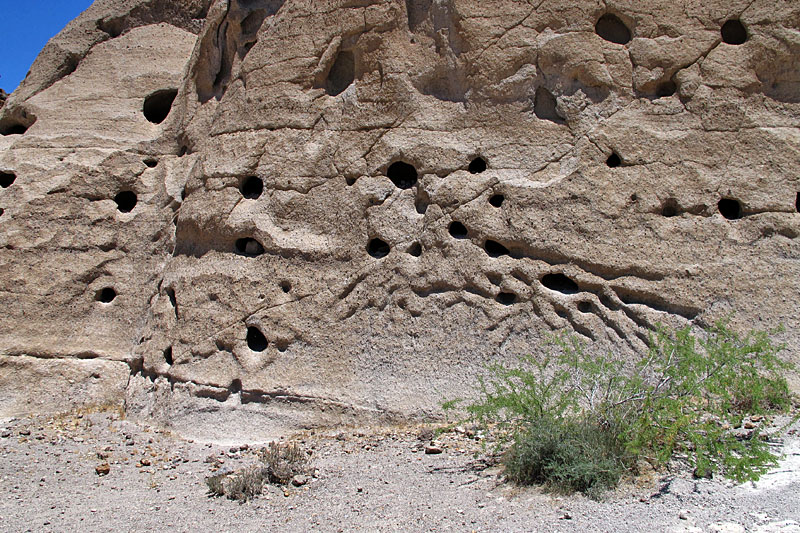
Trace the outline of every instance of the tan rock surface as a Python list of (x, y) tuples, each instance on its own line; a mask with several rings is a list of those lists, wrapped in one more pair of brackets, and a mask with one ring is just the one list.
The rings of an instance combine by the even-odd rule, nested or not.
[[(657, 323), (705, 325), (732, 314), (736, 328), (786, 326), (787, 355), (798, 361), (800, 113), (800, 6), (791, 1), (609, 2), (412, 0), (306, 3), (289, 0), (97, 2), (50, 43), (1, 114), (0, 171), (16, 177), (0, 194), (0, 258), (2, 262), (0, 348), (6, 356), (128, 362), (133, 374), (126, 392), (129, 411), (162, 417), (184, 431), (269, 434), (278, 427), (438, 414), (441, 399), (463, 393), (486, 363), (540, 350), (548, 332), (565, 328), (629, 355), (643, 348), (647, 330)], [(135, 192), (137, 204), (131, 208), (122, 192)]]

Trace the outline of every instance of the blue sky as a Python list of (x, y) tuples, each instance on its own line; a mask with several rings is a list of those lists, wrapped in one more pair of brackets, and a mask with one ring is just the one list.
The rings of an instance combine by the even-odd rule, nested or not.
[(13, 91), (25, 76), (36, 57), (47, 42), (71, 21), (92, 4), (92, 0), (0, 0), (0, 87), (9, 93)]

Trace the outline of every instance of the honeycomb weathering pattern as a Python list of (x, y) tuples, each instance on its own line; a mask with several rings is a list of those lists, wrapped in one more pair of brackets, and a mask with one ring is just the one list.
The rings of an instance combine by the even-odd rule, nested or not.
[[(438, 415), (441, 400), (464, 394), (487, 363), (542, 352), (548, 333), (564, 329), (631, 357), (644, 348), (648, 332), (656, 323), (705, 325), (732, 315), (735, 328), (786, 326), (787, 357), (797, 360), (800, 213), (796, 206), (800, 184), (800, 5), (791, 1), (551, 1), (371, 0), (317, 2), (249, 0), (121, 1), (99, 0), (48, 44), (23, 83), (0, 110), (0, 173), (17, 176), (0, 194), (0, 299), (0, 413), (53, 411), (77, 405), (110, 403), (170, 423), (181, 431), (215, 437), (260, 436), (307, 425)], [(148, 96), (178, 93), (162, 123), (144, 116)]]

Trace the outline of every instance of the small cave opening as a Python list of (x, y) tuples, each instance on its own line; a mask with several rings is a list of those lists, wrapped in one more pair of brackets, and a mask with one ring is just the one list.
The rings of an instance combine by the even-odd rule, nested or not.
[(656, 98), (664, 98), (673, 96), (677, 90), (677, 86), (675, 82), (670, 80), (659, 84), (656, 90)]
[(559, 114), (557, 108), (557, 101), (554, 95), (547, 89), (541, 86), (536, 89), (534, 97), (534, 113), (539, 119), (552, 121), (560, 124), (564, 122), (563, 118)]
[(241, 380), (237, 378), (232, 380), (228, 388), (231, 394), (238, 394), (242, 392), (242, 388), (243, 389)]
[(357, 181), (357, 177), (351, 176), (349, 176), (345, 178), (346, 185), (349, 186), (354, 186)]
[(268, 347), (268, 341), (262, 332), (257, 327), (251, 326), (247, 329), (246, 339), (248, 347), (251, 351), (258, 352), (263, 352)]
[(721, 36), (724, 43), (734, 45), (740, 45), (745, 43), (748, 38), (748, 33), (745, 27), (739, 19), (730, 19), (725, 22), (721, 28)]
[(495, 194), (490, 197), (489, 201), (490, 205), (491, 205), (496, 208), (500, 208), (502, 206), (505, 199), (504, 195), (500, 194)]
[(256, 176), (250, 176), (243, 180), (240, 186), (240, 191), (243, 197), (247, 199), (257, 199), (262, 195), (264, 187), (262, 179)]
[(17, 175), (12, 172), (0, 172), (0, 187), (7, 188), (11, 186), (15, 182)]
[(452, 221), (448, 228), (449, 234), (453, 237), (457, 239), (466, 239), (468, 236), (468, 231), (464, 224), (458, 221)]
[(669, 198), (662, 202), (661, 211), (661, 215), (668, 218), (677, 216), (679, 213), (679, 207), (676, 199), (672, 198)]
[(158, 159), (156, 158), (147, 158), (143, 160), (143, 163), (149, 168), (153, 168), (157, 166), (158, 164)]
[(389, 179), (393, 182), (395, 186), (401, 189), (408, 189), (412, 187), (417, 183), (418, 177), (418, 173), (415, 167), (412, 165), (402, 161), (397, 161), (389, 166), (386, 174)]
[(249, 257), (254, 257), (262, 255), (265, 251), (261, 243), (252, 238), (239, 238), (235, 243), (235, 249), (237, 254)]
[(593, 304), (589, 301), (582, 301), (578, 302), (577, 307), (578, 311), (585, 314), (591, 313), (593, 309)]
[(543, 286), (551, 290), (565, 294), (574, 294), (579, 292), (579, 286), (572, 279), (561, 273), (552, 273), (544, 275), (541, 279), (541, 282)]
[(720, 214), (725, 218), (729, 220), (736, 220), (742, 218), (743, 212), (741, 204), (738, 200), (730, 198), (722, 198), (718, 203), (718, 209)]
[(292, 290), (292, 286), (291, 282), (287, 280), (283, 280), (280, 284), (280, 288), (284, 293), (288, 293)]
[(22, 135), (26, 133), (29, 127), (22, 123), (18, 122), (12, 122), (6, 125), (5, 125), (0, 128), (0, 134), (4, 136), (15, 135)]
[(0, 217), (2, 217), (4, 213), (4, 209), (2, 208), (0, 208)]
[(621, 158), (616, 152), (612, 152), (610, 156), (607, 158), (606, 163), (609, 168), (616, 168), (621, 166), (622, 162)]
[(415, 257), (420, 257), (422, 254), (422, 248), (420, 243), (419, 242), (415, 242), (407, 249), (407, 253), (412, 256)]
[(472, 174), (477, 174), (485, 172), (487, 169), (487, 163), (485, 159), (481, 157), (477, 157), (471, 161), (468, 167), (468, 171)]
[(178, 93), (177, 89), (163, 89), (155, 92), (145, 98), (143, 109), (143, 114), (148, 121), (155, 124), (160, 124), (166, 119), (170, 112), (174, 101)]
[(163, 355), (165, 361), (168, 365), (172, 366), (173, 364), (173, 349), (171, 345), (164, 350)]
[(501, 292), (496, 296), (496, 301), (501, 304), (507, 306), (514, 304), (517, 300), (516, 294), (509, 292)]
[(123, 213), (128, 213), (132, 211), (137, 204), (138, 199), (136, 194), (132, 191), (126, 190), (118, 193), (114, 198), (118, 210)]
[(326, 93), (331, 96), (337, 96), (346, 90), (353, 82), (355, 78), (355, 57), (352, 51), (345, 50), (339, 52), (328, 74), (325, 84)]
[(368, 254), (374, 258), (381, 259), (389, 255), (391, 249), (388, 243), (379, 238), (374, 238), (369, 241), (367, 248)]
[(96, 300), (102, 303), (108, 304), (114, 301), (117, 296), (117, 293), (114, 288), (110, 287), (106, 287), (99, 290), (96, 294)]
[(495, 258), (500, 257), (506, 255), (510, 255), (510, 252), (508, 248), (498, 242), (493, 240), (487, 239), (485, 242), (485, 250), (487, 254), (491, 257)]
[(630, 42), (631, 38), (631, 32), (627, 26), (615, 15), (610, 13), (606, 13), (598, 20), (595, 26), (595, 30), (598, 35), (605, 40), (614, 43), (624, 45)]

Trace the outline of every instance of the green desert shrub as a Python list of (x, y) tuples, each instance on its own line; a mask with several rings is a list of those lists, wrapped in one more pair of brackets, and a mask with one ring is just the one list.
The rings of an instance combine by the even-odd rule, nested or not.
[[(633, 362), (612, 354), (596, 354), (574, 335), (562, 334), (553, 338), (550, 354), (543, 358), (522, 357), (518, 366), (490, 365), (488, 376), (479, 380), (479, 398), (465, 407), (469, 418), (495, 430), (502, 443), (510, 443), (503, 457), (509, 479), (521, 483), (541, 483), (554, 490), (594, 494), (616, 485), (624, 472), (633, 472), (642, 459), (660, 468), (678, 454), (685, 456), (699, 476), (720, 473), (736, 481), (755, 480), (778, 461), (760, 430), (735, 431), (747, 416), (789, 411), (793, 402), (784, 374), (793, 367), (777, 356), (783, 347), (774, 345), (766, 332), (753, 332), (741, 337), (722, 322), (696, 336), (689, 327), (675, 331), (660, 327), (649, 336), (649, 350)], [(454, 408), (459, 401), (446, 403), (444, 408)]]

